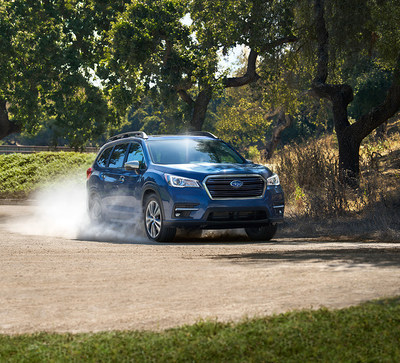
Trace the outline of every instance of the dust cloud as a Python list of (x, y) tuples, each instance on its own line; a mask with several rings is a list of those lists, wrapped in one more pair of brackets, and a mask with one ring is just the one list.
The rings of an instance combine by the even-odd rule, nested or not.
[[(142, 219), (139, 215), (129, 223), (110, 223), (94, 224), (90, 221), (87, 211), (87, 195), (85, 182), (81, 176), (65, 180), (60, 180), (53, 184), (43, 188), (31, 197), (32, 212), (30, 215), (8, 221), (6, 229), (11, 232), (27, 235), (38, 235), (80, 240), (119, 243), (141, 243), (152, 244), (145, 235)], [(223, 230), (209, 230), (203, 231), (197, 230), (191, 231), (178, 229), (176, 242), (227, 242), (242, 241), (248, 239), (243, 229)]]
[(33, 213), (26, 217), (11, 221), (7, 225), (8, 231), (28, 235), (40, 235), (67, 238), (70, 239), (117, 242), (126, 243), (138, 243), (149, 242), (145, 236), (139, 218), (126, 225), (108, 223), (100, 224), (92, 224), (87, 213), (86, 200), (87, 196), (85, 183), (81, 177), (58, 181), (57, 183), (42, 189), (33, 195), (31, 203), (33, 208)]

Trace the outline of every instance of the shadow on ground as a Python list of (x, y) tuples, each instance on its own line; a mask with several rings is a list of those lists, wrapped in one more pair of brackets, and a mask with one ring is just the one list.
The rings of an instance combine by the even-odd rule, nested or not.
[(302, 263), (306, 262), (310, 263), (331, 262), (337, 265), (337, 263), (346, 264), (350, 267), (360, 267), (360, 265), (364, 265), (380, 267), (396, 267), (400, 268), (400, 248), (342, 248), (310, 249), (290, 251), (268, 252), (263, 251), (261, 252), (211, 256), (212, 259), (229, 261), (242, 264), (271, 263), (279, 262)]

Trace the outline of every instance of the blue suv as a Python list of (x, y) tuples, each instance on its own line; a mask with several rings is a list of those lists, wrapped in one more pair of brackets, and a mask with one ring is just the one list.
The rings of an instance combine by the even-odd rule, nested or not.
[(275, 235), (278, 223), (283, 221), (284, 209), (284, 197), (278, 176), (264, 166), (255, 164), (245, 159), (229, 145), (208, 132), (194, 132), (183, 135), (159, 136), (148, 136), (143, 132), (129, 132), (111, 137), (100, 150), (92, 167), (87, 170), (88, 211), (91, 221), (98, 223), (104, 221), (137, 221), (138, 217), (142, 219), (146, 233), (149, 239), (160, 242), (173, 241), (177, 228), (191, 230), (244, 228), (251, 240), (269, 240)]

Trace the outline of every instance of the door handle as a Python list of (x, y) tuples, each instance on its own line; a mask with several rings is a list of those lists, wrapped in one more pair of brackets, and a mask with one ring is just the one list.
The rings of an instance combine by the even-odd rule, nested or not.
[(120, 176), (119, 180), (122, 184), (125, 180), (125, 177), (124, 176)]

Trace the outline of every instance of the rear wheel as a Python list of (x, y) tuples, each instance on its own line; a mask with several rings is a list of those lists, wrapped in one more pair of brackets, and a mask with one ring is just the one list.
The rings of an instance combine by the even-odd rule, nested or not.
[(268, 241), (272, 239), (276, 233), (277, 229), (277, 224), (268, 224), (261, 227), (255, 228), (245, 228), (245, 230), (248, 236), (251, 240), (258, 241)]
[(149, 239), (159, 242), (166, 242), (171, 241), (174, 239), (176, 232), (176, 228), (168, 227), (164, 226), (164, 220), (163, 211), (161, 207), (161, 203), (156, 195), (150, 195), (146, 200), (144, 210), (144, 225), (146, 233)]
[(92, 193), (89, 200), (89, 217), (92, 223), (100, 223), (104, 221), (103, 207), (101, 199), (98, 194), (94, 193)]

